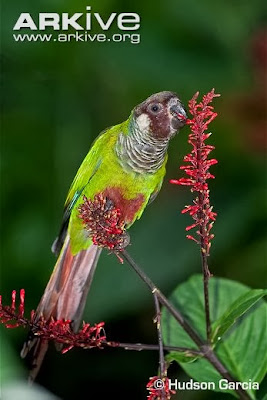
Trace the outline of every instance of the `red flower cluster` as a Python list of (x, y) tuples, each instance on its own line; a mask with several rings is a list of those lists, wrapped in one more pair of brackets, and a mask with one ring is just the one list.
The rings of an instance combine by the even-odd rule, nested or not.
[(169, 388), (169, 381), (168, 377), (161, 378), (158, 376), (154, 376), (156, 377), (151, 377), (146, 387), (149, 392), (149, 395), (147, 396), (148, 400), (170, 400), (171, 396), (171, 395), (176, 393), (176, 391)]
[(121, 213), (120, 209), (115, 207), (113, 201), (105, 197), (101, 193), (96, 195), (93, 200), (83, 197), (84, 201), (79, 208), (79, 216), (82, 220), (94, 244), (100, 247), (104, 247), (110, 250), (120, 250), (126, 247), (129, 243), (129, 235), (126, 233), (124, 221), (121, 220)]
[(72, 320), (54, 320), (46, 321), (41, 318), (37, 324), (37, 328), (34, 327), (32, 331), (33, 331), (34, 335), (38, 336), (45, 340), (52, 340), (58, 343), (61, 343), (65, 345), (62, 350), (62, 353), (65, 353), (70, 350), (74, 347), (79, 347), (84, 349), (88, 349), (96, 347), (100, 348), (102, 346), (102, 342), (107, 340), (103, 329), (104, 325), (104, 322), (99, 323), (92, 326), (88, 323), (84, 323), (81, 329), (76, 333), (72, 331), (71, 324)]
[(197, 191), (198, 195), (191, 205), (187, 205), (182, 211), (182, 213), (188, 213), (192, 216), (194, 223), (186, 228), (186, 232), (198, 226), (197, 234), (201, 237), (199, 241), (193, 235), (187, 235), (187, 238), (195, 241), (199, 244), (201, 244), (202, 252), (208, 255), (211, 243), (210, 242), (214, 235), (210, 233), (212, 227), (217, 215), (211, 208), (209, 196), (209, 190), (207, 180), (211, 178), (216, 178), (209, 171), (210, 167), (218, 162), (216, 159), (208, 159), (209, 154), (214, 148), (214, 146), (208, 145), (204, 142), (209, 138), (212, 133), (206, 133), (209, 124), (216, 118), (217, 114), (213, 110), (215, 109), (210, 104), (214, 98), (221, 95), (215, 93), (213, 88), (208, 94), (204, 95), (202, 100), (198, 105), (197, 101), (198, 91), (189, 102), (189, 110), (193, 118), (188, 120), (186, 124), (190, 125), (191, 132), (189, 135), (188, 143), (193, 147), (192, 151), (184, 157), (184, 161), (189, 164), (180, 167), (190, 178), (182, 178), (169, 181), (174, 184), (191, 186), (191, 192)]
[(61, 353), (65, 353), (74, 347), (80, 347), (86, 349), (96, 347), (100, 348), (106, 340), (104, 329), (104, 322), (101, 322), (92, 326), (87, 323), (83, 323), (82, 329), (76, 333), (71, 329), (71, 320), (57, 320), (51, 319), (48, 321), (41, 317), (36, 323), (36, 316), (35, 311), (32, 311), (30, 319), (24, 318), (24, 305), (25, 293), (24, 289), (20, 289), (20, 303), (17, 311), (16, 308), (16, 291), (12, 290), (12, 299), (11, 306), (2, 306), (2, 298), (0, 295), (0, 323), (4, 324), (7, 328), (15, 328), (20, 326), (29, 328), (32, 334), (44, 340), (51, 340), (65, 345)]

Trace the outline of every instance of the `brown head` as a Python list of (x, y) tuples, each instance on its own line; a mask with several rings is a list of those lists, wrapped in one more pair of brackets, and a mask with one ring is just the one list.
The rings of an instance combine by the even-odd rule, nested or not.
[(179, 99), (176, 93), (168, 91), (164, 91), (152, 95), (143, 102), (135, 107), (133, 111), (133, 115), (140, 130), (147, 132), (154, 138), (160, 140), (164, 140), (169, 139), (174, 136), (175, 133), (184, 126), (187, 118), (184, 106)]

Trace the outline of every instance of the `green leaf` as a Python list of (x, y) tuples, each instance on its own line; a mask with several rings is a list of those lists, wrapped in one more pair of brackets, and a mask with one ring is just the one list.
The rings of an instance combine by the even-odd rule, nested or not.
[(257, 302), (264, 296), (267, 294), (267, 290), (259, 289), (254, 289), (242, 295), (235, 301), (230, 306), (219, 319), (217, 319), (213, 325), (212, 340), (215, 344), (221, 338), (236, 321), (240, 317), (246, 312)]
[(195, 361), (199, 356), (190, 354), (190, 352), (184, 351), (185, 352), (172, 351), (165, 356), (165, 360), (170, 363), (173, 361), (181, 362), (186, 363)]
[[(260, 300), (250, 308), (249, 312), (241, 316), (237, 321), (223, 336), (216, 346), (215, 351), (221, 361), (238, 382), (261, 382), (266, 371), (267, 360), (265, 334), (266, 330), (266, 303)], [(203, 295), (203, 282), (202, 275), (194, 275), (186, 282), (178, 286), (171, 296), (170, 300), (182, 313), (202, 338), (205, 339), (205, 319)], [(250, 293), (251, 289), (240, 283), (226, 279), (213, 277), (210, 281), (209, 286), (211, 321), (214, 322), (220, 319), (237, 299)], [(172, 360), (176, 359), (188, 375), (198, 382), (214, 382), (216, 391), (228, 392), (219, 388), (219, 381), (223, 378), (206, 359), (200, 358), (193, 362), (189, 363), (182, 362), (172, 354)], [(198, 348), (168, 311), (164, 307), (162, 315), (163, 341), (165, 345), (192, 348)], [(255, 399), (254, 389), (249, 389), (248, 392), (251, 398)], [(233, 391), (228, 391), (233, 394)]]

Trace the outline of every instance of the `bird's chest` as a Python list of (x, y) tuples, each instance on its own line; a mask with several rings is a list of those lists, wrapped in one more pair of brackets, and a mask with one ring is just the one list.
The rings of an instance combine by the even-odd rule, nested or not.
[(120, 209), (121, 215), (126, 224), (130, 225), (137, 218), (141, 215), (146, 204), (158, 183), (159, 179), (158, 174), (136, 173), (129, 168), (124, 169), (115, 157), (106, 157), (103, 161), (99, 169), (90, 182), (85, 188), (83, 194), (88, 198), (92, 199), (97, 194), (102, 193), (105, 197), (109, 199), (114, 203), (115, 207)]
[(116, 208), (120, 209), (122, 220), (127, 224), (131, 224), (136, 218), (136, 217), (143, 208), (146, 201), (145, 195), (142, 193), (136, 193), (136, 196), (128, 198), (127, 193), (127, 189), (120, 187), (113, 186), (109, 186), (102, 192), (104, 196), (108, 199), (112, 201)]

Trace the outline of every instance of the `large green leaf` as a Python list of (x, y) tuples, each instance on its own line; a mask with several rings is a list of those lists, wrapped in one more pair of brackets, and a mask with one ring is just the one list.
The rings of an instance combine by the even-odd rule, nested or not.
[(255, 289), (249, 291), (243, 295), (242, 295), (233, 303), (228, 308), (221, 317), (217, 319), (213, 325), (212, 341), (215, 343), (221, 338), (236, 321), (236, 320), (246, 312), (258, 301), (265, 295), (267, 294), (267, 290), (259, 289)]
[[(245, 314), (241, 316), (232, 327), (222, 336), (215, 349), (215, 351), (221, 361), (227, 368), (237, 381), (244, 382), (261, 382), (266, 371), (266, 365), (267, 361), (265, 336), (266, 332), (266, 304), (262, 301), (260, 301)], [(181, 312), (203, 339), (205, 338), (205, 318), (203, 296), (203, 288), (202, 275), (195, 275), (186, 282), (180, 285), (173, 293), (170, 299), (172, 302)], [(221, 319), (233, 304), (237, 304), (237, 299), (241, 296), (247, 297), (251, 290), (243, 284), (233, 281), (221, 278), (214, 278), (210, 279), (209, 289), (210, 299), (211, 321), (214, 322)], [(166, 309), (163, 309), (162, 319), (163, 335), (164, 342), (166, 345), (196, 348), (196, 346), (176, 321), (169, 313)], [(222, 391), (219, 387), (219, 381), (221, 377), (211, 364), (204, 359), (199, 359), (194, 362), (189, 363), (179, 362), (188, 375), (198, 382), (215, 382), (216, 391)], [(255, 392), (249, 389), (248, 392), (253, 399), (255, 398)]]

